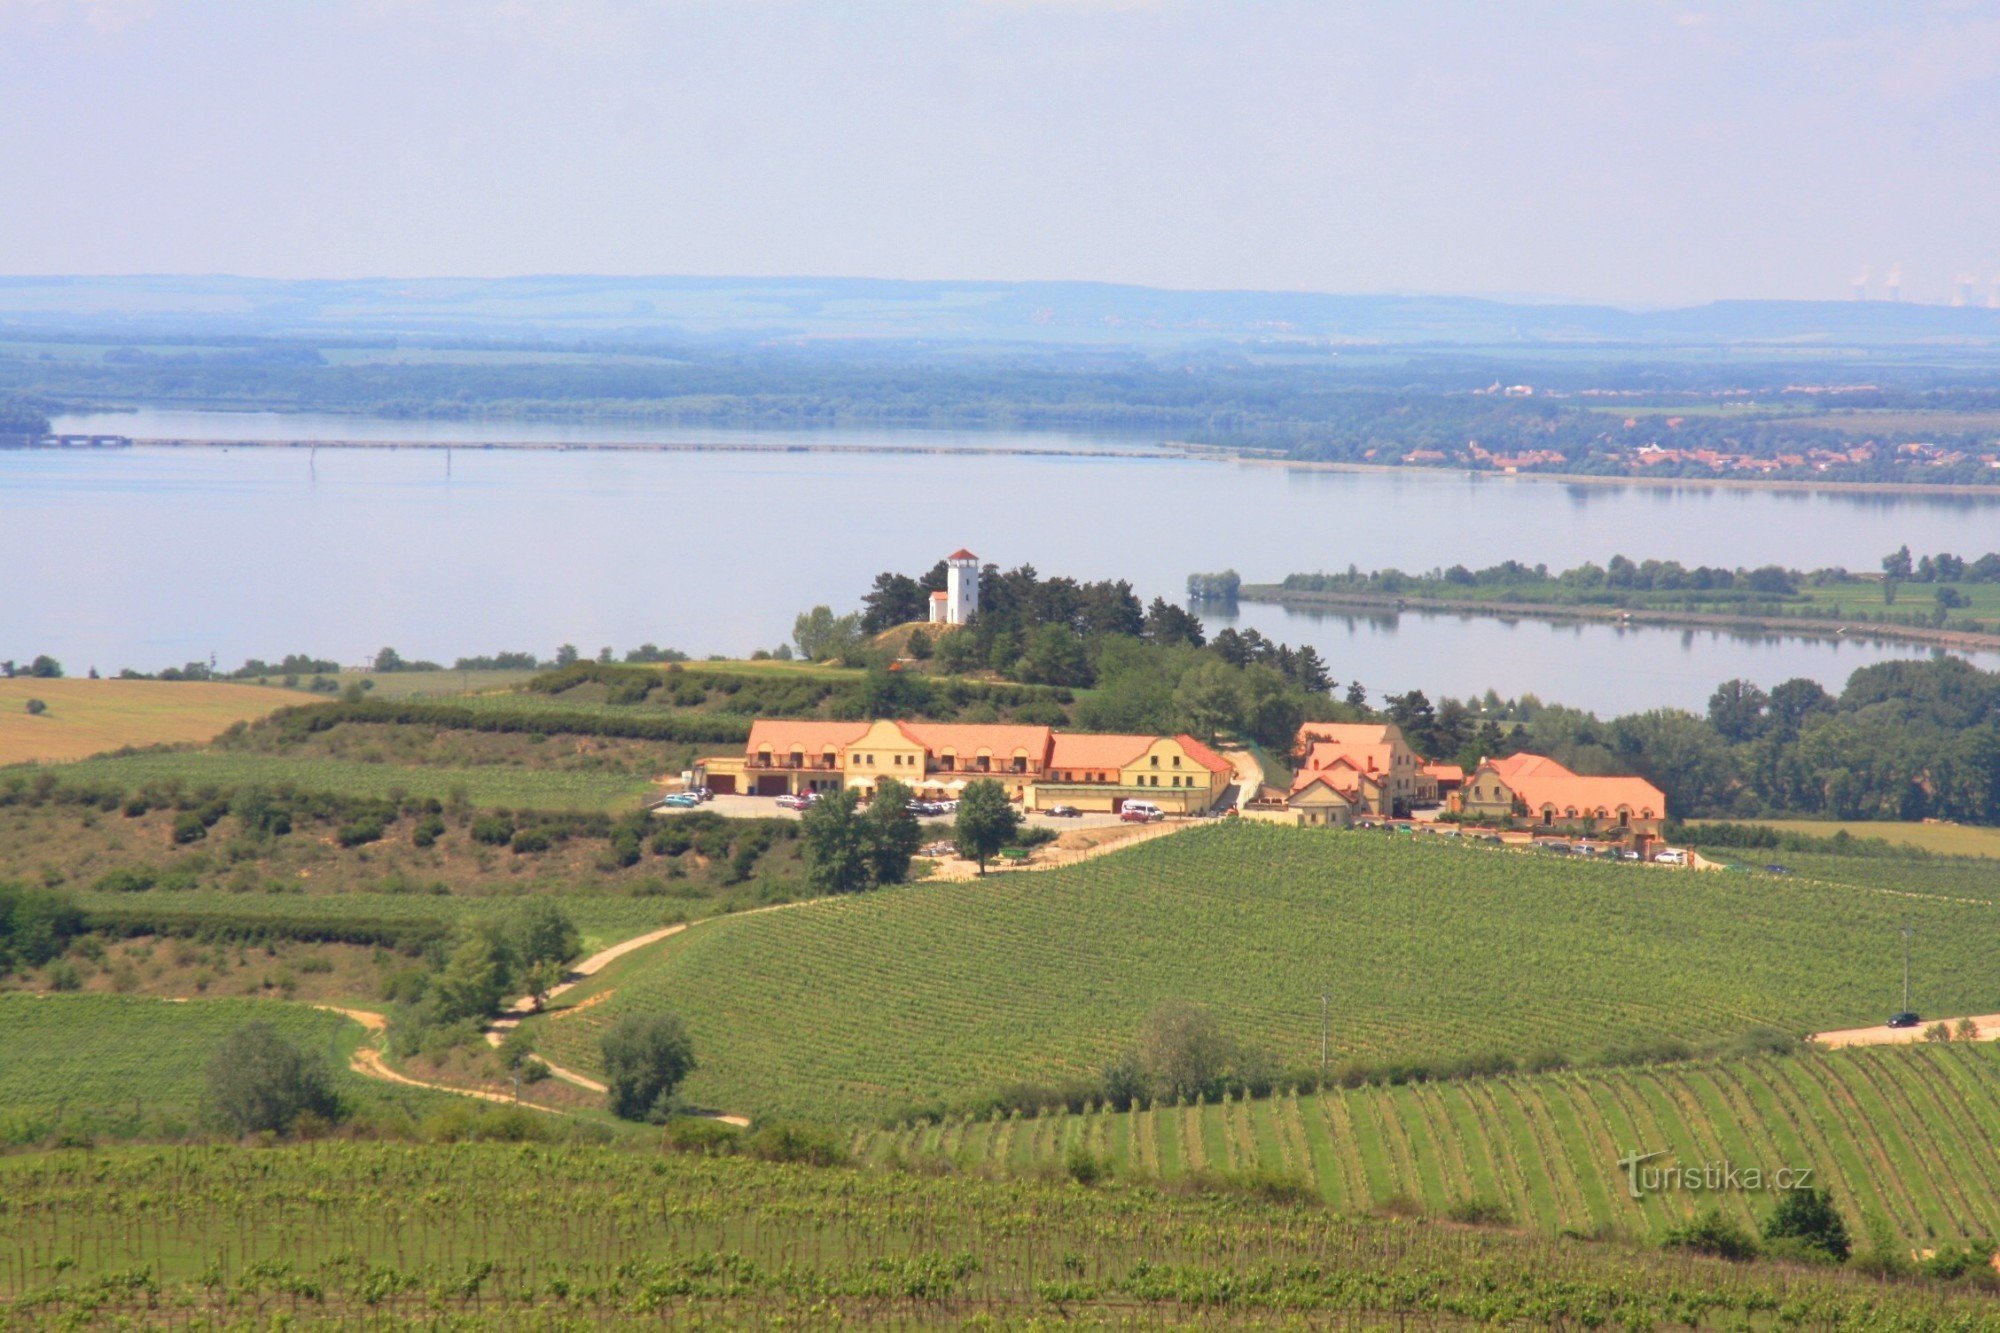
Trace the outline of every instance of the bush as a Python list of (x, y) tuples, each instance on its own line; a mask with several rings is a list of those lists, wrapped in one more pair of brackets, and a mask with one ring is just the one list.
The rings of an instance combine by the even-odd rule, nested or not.
[(513, 835), (510, 844), (512, 852), (518, 855), (545, 852), (549, 850), (553, 841), (548, 831), (544, 829), (522, 829)]
[(1113, 1168), (1109, 1159), (1093, 1153), (1080, 1144), (1072, 1146), (1065, 1157), (1064, 1170), (1069, 1179), (1075, 1183), (1086, 1187), (1093, 1186), (1110, 1177)]
[(622, 1119), (664, 1121), (676, 1110), (675, 1093), (683, 1078), (697, 1066), (692, 1046), (680, 1019), (672, 1015), (627, 1015), (602, 1038), (601, 1047), (610, 1109)]
[(477, 816), (472, 822), (470, 832), (475, 842), (491, 846), (508, 845), (514, 834), (514, 826), (510, 817), (501, 813), (488, 813)]
[(1665, 1247), (1690, 1251), (1736, 1261), (1746, 1261), (1756, 1257), (1758, 1248), (1755, 1238), (1716, 1208), (1710, 1207), (1687, 1223), (1670, 1229), (1662, 1242)]
[(386, 822), (380, 814), (371, 814), (358, 817), (342, 826), (337, 832), (337, 840), (342, 848), (351, 848), (381, 840), (386, 831)]
[(46, 703), (38, 698), (28, 698), (25, 704), (25, 712), (32, 716), (38, 716), (44, 714), (47, 709)]
[(1846, 1262), (1851, 1252), (1851, 1243), (1845, 1223), (1834, 1204), (1830, 1192), (1808, 1187), (1786, 1191), (1781, 1197), (1777, 1208), (1762, 1229), (1766, 1241), (1794, 1240), (1808, 1250), (1814, 1251), (1835, 1262)]
[(172, 827), (172, 839), (175, 844), (186, 845), (203, 839), (207, 836), (208, 826), (202, 819), (198, 812), (190, 811), (177, 814)]
[(1504, 1205), (1496, 1200), (1485, 1197), (1475, 1197), (1453, 1204), (1446, 1212), (1446, 1217), (1453, 1222), (1470, 1226), (1504, 1226), (1510, 1223), (1511, 1215)]
[(290, 1131), (303, 1116), (311, 1115), (327, 1122), (337, 1122), (344, 1113), (324, 1060), (306, 1055), (265, 1022), (256, 1021), (236, 1030), (217, 1048), (208, 1066), (208, 1089), (220, 1120), (237, 1134)]
[(818, 1166), (844, 1166), (849, 1160), (849, 1154), (844, 1144), (831, 1132), (815, 1126), (781, 1122), (765, 1126), (744, 1137), (742, 1147), (747, 1155), (767, 1162), (796, 1163)]
[(707, 1156), (719, 1156), (732, 1154), (739, 1150), (744, 1135), (738, 1127), (718, 1120), (693, 1116), (680, 1116), (667, 1121), (664, 1137), (666, 1145), (672, 1150)]
[(45, 976), (50, 989), (57, 992), (72, 992), (80, 990), (82, 983), (82, 977), (75, 965), (66, 959), (55, 959), (47, 968)]

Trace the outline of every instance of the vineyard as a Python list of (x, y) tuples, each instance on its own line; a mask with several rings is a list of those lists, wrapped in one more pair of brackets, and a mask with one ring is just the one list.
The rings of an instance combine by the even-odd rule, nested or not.
[(133, 754), (85, 760), (62, 769), (65, 781), (134, 788), (149, 783), (177, 782), (189, 788), (284, 784), (346, 796), (385, 799), (397, 794), (447, 801), (457, 795), (475, 806), (551, 810), (612, 811), (635, 808), (653, 788), (647, 779), (612, 773), (543, 771), (498, 765), (455, 768), (208, 751)]
[(153, 1133), (178, 1123), (181, 1133), (196, 1127), (210, 1054), (232, 1031), (254, 1020), (268, 1022), (302, 1048), (322, 1052), (339, 1071), (342, 1093), (377, 1100), (396, 1091), (345, 1072), (346, 1054), (361, 1030), (338, 1014), (275, 1001), (222, 999), (169, 1003), (156, 1000), (94, 995), (45, 997), (0, 994), (0, 1142), (35, 1142), (62, 1128), (130, 1121)]
[(1208, 1006), (1228, 1035), (1290, 1069), (1318, 1066), (1321, 994), (1331, 997), (1333, 1064), (1559, 1052), (1581, 1062), (1612, 1048), (1675, 1039), (1701, 1045), (1767, 1025), (1793, 1034), (1881, 1020), (1900, 993), (1899, 926), (1907, 916), (1917, 932), (1924, 1007), (1936, 1013), (1986, 1012), (1990, 902), (1909, 895), (1791, 876), (1712, 874), (1569, 860), (1428, 840), (1232, 824), (1192, 831), (1068, 869), (890, 891), (702, 924), (621, 973), (610, 998), (570, 1021), (540, 1025), (552, 1058), (579, 1069), (595, 1067), (597, 1036), (624, 1012), (670, 1009), (686, 1019), (702, 1060), (688, 1093), (701, 1102), (753, 1114), (872, 1120), (924, 1104), (951, 1107), (1010, 1084), (1092, 1078), (1131, 1042), (1146, 1013), (1173, 999)]
[(1476, 1201), (1497, 1204), (1514, 1223), (1541, 1230), (1655, 1236), (1712, 1202), (1751, 1225), (1772, 1207), (1769, 1192), (1654, 1192), (1634, 1201), (1617, 1160), (1628, 1152), (1666, 1151), (1665, 1163), (1810, 1168), (1850, 1218), (1881, 1217), (1913, 1246), (2000, 1235), (2000, 1168), (1989, 1145), (2000, 1141), (2000, 1050), (1990, 1045), (1855, 1048), (1835, 1053), (1384, 1087), (1144, 1110), (951, 1121), (856, 1134), (856, 1152), (867, 1159), (949, 1163), (958, 1171), (1055, 1172), (1077, 1151), (1107, 1162), (1115, 1176), (1176, 1180), (1204, 1171), (1242, 1174), (1259, 1170), (1303, 1180), (1334, 1209), (1356, 1212), (1407, 1202), (1437, 1216)]
[(223, 1147), (62, 1152), (0, 1159), (0, 1321), (23, 1327), (177, 1323), (203, 1327), (467, 1328), (886, 1324), (904, 1327), (978, 1322), (1286, 1326), (1338, 1319), (1344, 1327), (1872, 1327), (1980, 1329), (2000, 1324), (1988, 1297), (1941, 1283), (1886, 1284), (1824, 1268), (1743, 1265), (1612, 1244), (1554, 1240), (1391, 1218), (1351, 1217), (1229, 1193), (1167, 1197), (1144, 1190), (774, 1165), (603, 1148), (479, 1145), (438, 1148), (345, 1143), (262, 1149)]

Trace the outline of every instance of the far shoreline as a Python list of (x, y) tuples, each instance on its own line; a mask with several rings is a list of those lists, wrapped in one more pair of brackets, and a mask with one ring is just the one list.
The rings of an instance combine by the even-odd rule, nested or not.
[(1834, 620), (1773, 618), (1712, 613), (1578, 606), (1557, 603), (1499, 602), (1391, 594), (1296, 591), (1273, 584), (1243, 584), (1237, 595), (1237, 601), (1307, 610), (1473, 615), (1496, 619), (1534, 619), (1555, 622), (1579, 622), (1610, 625), (1730, 631), (1771, 637), (1839, 641), (1893, 641), (1971, 653), (2000, 653), (2000, 634)]

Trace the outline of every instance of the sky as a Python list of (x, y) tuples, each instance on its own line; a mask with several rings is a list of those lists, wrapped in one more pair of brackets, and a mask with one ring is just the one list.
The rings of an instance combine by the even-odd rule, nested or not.
[(0, 270), (28, 274), (197, 273), (321, 277), (598, 273), (1098, 280), (1167, 287), (1469, 294), (1659, 306), (1729, 298), (1847, 299), (1863, 272), (1875, 297), (1899, 274), (1903, 299), (1948, 302), (1960, 282), (1983, 304), (2000, 265), (2000, 8), (1990, 3), (1545, 3), (1337, 3), (1332, 0), (224, 0), (0, 0)]

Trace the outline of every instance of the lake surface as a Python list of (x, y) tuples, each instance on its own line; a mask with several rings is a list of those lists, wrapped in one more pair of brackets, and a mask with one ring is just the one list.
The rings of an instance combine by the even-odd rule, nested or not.
[[(1445, 474), (1351, 474), (1174, 458), (793, 452), (177, 449), (139, 446), (125, 451), (0, 451), (0, 657), (52, 652), (77, 673), (306, 652), (359, 662), (384, 645), (438, 660), (505, 649), (658, 645), (737, 655), (784, 640), (795, 612), (818, 602), (852, 608), (880, 569), (919, 571), (962, 544), (988, 560), (1085, 578), (1128, 577), (1144, 596), (1181, 597), (1188, 572), (1234, 566), (1251, 582), (1319, 568), (1487, 564), (1509, 557), (1561, 567), (1618, 553), (1713, 564), (1871, 567), (1897, 545), (1971, 555), (2000, 547), (2000, 504), (1988, 499), (1580, 486)], [(1700, 709), (1717, 681), (1741, 675), (1767, 683), (1802, 674), (1836, 685), (1859, 665), (1927, 652), (1906, 646), (1404, 614), (1392, 617), (1311, 615), (1245, 603), (1235, 623), (1318, 648), (1337, 676), (1382, 690), (1530, 692), (1607, 713), (1668, 704)], [(1135, 441), (1045, 434), (739, 431), (453, 422), (449, 439), (785, 441), (855, 445), (1130, 448)], [(416, 438), (414, 422), (216, 413), (137, 413), (61, 419), (58, 431), (190, 438)]]

